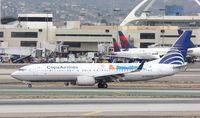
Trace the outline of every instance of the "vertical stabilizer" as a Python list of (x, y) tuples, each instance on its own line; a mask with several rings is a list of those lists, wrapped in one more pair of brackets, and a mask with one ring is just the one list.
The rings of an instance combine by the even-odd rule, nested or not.
[(125, 49), (134, 48), (132, 44), (128, 41), (124, 34), (120, 31), (118, 31), (119, 36), (122, 48)]
[[(190, 39), (189, 48), (195, 48), (196, 47), (192, 41)], [(184, 31), (180, 29), (178, 29), (178, 33), (180, 37)]]
[(190, 46), (192, 31), (188, 30), (186, 32), (185, 30), (177, 40), (173, 46), (171, 47), (170, 51), (168, 51), (166, 55), (162, 57), (159, 63), (164, 64), (184, 64), (187, 53), (187, 51)]
[(113, 40), (114, 52), (120, 52), (120, 48), (115, 38), (113, 38)]

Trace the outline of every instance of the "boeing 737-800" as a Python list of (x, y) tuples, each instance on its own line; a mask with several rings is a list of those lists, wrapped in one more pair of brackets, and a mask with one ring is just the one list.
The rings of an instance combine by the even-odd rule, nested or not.
[(29, 87), (31, 87), (30, 82), (47, 82), (51, 81), (54, 82), (58, 81), (67, 82), (75, 82), (79, 85), (84, 86), (94, 86), (97, 82), (99, 88), (108, 88), (107, 82), (112, 82), (117, 80), (120, 81), (142, 81), (147, 80), (154, 79), (175, 74), (186, 69), (187, 63), (184, 62), (187, 54), (187, 49), (188, 49), (192, 31), (185, 31), (178, 39), (175, 43), (167, 53), (166, 55), (159, 59), (144, 63), (143, 61), (141, 64), (137, 63), (116, 63), (104, 64), (92, 63), (78, 64), (74, 63), (68, 64), (59, 63), (57, 64), (34, 64), (23, 67), (18, 70), (10, 75), (14, 78), (29, 83)]

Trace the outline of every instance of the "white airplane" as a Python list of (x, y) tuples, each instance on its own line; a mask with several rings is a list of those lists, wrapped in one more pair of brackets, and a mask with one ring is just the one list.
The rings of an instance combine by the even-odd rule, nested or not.
[[(113, 53), (114, 57), (120, 57), (136, 59), (143, 59), (152, 60), (157, 59), (161, 57), (165, 54), (170, 50), (170, 46), (169, 48), (164, 47), (152, 48), (137, 48), (133, 47), (121, 31), (119, 31), (120, 42), (121, 42), (122, 49), (120, 50), (119, 46), (116, 41), (116, 40), (113, 39), (113, 43), (115, 52)], [(190, 45), (190, 46), (188, 50), (188, 55), (186, 56), (191, 58), (190, 59), (193, 59), (193, 57), (200, 57), (200, 47), (196, 47), (191, 40)], [(181, 35), (183, 31), (182, 30), (178, 30), (179, 35)], [(194, 60), (190, 60), (192, 61)]]
[(48, 82), (50, 81), (55, 82), (59, 81), (64, 82), (76, 82), (77, 85), (84, 86), (94, 86), (97, 82), (99, 88), (108, 88), (107, 82), (120, 81), (141, 81), (154, 79), (158, 78), (172, 75), (177, 73), (186, 69), (187, 65), (184, 61), (186, 57), (192, 32), (193, 31), (185, 31), (178, 39), (176, 42), (167, 53), (166, 55), (159, 59), (144, 63), (143, 61), (141, 64), (137, 63), (113, 63), (107, 64), (89, 63), (85, 63), (80, 64), (74, 63), (68, 64), (70, 63), (62, 64), (64, 63), (38, 64), (34, 64), (23, 67), (10, 75), (14, 78), (20, 80), (28, 84), (28, 87), (32, 87), (31, 82)]
[[(147, 50), (144, 48), (134, 48), (124, 49), (120, 49), (120, 48), (116, 40), (113, 37), (114, 52), (112, 53), (113, 54), (108, 56), (113, 57), (119, 57), (133, 59), (139, 59), (144, 60), (142, 59), (148, 60), (152, 60), (160, 58), (160, 57), (157, 52), (154, 52), (154, 50), (150, 51), (151, 50)], [(163, 53), (166, 54), (166, 53), (167, 52)]]

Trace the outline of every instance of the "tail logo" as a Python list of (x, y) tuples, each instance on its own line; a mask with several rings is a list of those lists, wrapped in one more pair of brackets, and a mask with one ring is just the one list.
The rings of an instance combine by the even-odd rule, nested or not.
[(161, 59), (159, 63), (164, 64), (184, 64), (184, 57), (181, 52), (182, 51), (180, 51), (176, 49), (172, 49), (166, 54), (168, 55), (166, 55)]
[(127, 49), (128, 47), (128, 41), (124, 35), (121, 31), (118, 31), (119, 35), (119, 36), (121, 43), (122, 48)]
[(164, 64), (176, 64), (180, 65), (184, 64), (187, 53), (187, 50), (190, 46), (191, 39), (190, 41), (192, 35), (192, 31), (190, 30), (186, 30), (186, 32), (185, 30), (177, 40), (173, 46), (171, 47), (170, 51), (168, 51), (166, 55), (160, 59), (159, 63)]
[(120, 36), (120, 40), (122, 45), (122, 48), (128, 48), (128, 43), (126, 38), (124, 37), (126, 36)]
[(120, 48), (118, 44), (115, 39), (116, 38), (113, 38), (113, 42), (114, 50), (115, 52), (119, 52), (120, 50)]

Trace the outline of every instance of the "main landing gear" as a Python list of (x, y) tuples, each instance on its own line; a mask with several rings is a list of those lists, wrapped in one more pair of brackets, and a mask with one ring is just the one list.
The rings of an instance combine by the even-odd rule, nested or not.
[(28, 84), (28, 86), (27, 84), (28, 88), (32, 88), (32, 84)]
[(195, 63), (195, 57), (188, 57), (187, 60), (188, 63)]
[(70, 83), (69, 82), (65, 82), (64, 85), (64, 87), (69, 87), (70, 85)]
[(108, 84), (106, 82), (102, 81), (98, 83), (98, 88), (108, 88)]

